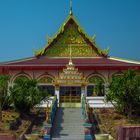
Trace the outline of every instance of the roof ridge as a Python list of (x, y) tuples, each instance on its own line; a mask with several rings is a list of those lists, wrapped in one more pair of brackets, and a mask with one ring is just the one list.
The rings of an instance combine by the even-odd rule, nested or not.
[(133, 60), (122, 58), (111, 56), (110, 55), (109, 59), (116, 60), (124, 62), (125, 62), (129, 63), (127, 62), (132, 63), (140, 64), (140, 62), (135, 60)]
[(14, 60), (2, 62), (0, 64), (1, 65), (9, 64), (13, 63), (20, 62), (28, 60), (35, 59), (37, 57), (32, 56), (34, 57), (28, 57)]

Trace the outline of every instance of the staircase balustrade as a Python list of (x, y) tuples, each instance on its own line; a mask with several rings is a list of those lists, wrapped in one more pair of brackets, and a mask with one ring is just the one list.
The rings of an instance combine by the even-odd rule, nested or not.
[(56, 96), (55, 96), (52, 102), (51, 106), (50, 108), (47, 104), (46, 113), (46, 120), (44, 124), (43, 123), (44, 128), (44, 132), (43, 130), (44, 133), (43, 136), (44, 140), (50, 140), (51, 138), (51, 131), (53, 124), (56, 112), (57, 108), (57, 100)]
[(92, 119), (93, 115), (93, 114), (92, 110), (86, 102), (86, 101), (85, 97), (82, 97), (82, 113), (84, 121), (85, 135), (85, 140), (95, 140), (94, 131), (94, 127), (92, 122), (93, 120), (92, 121), (93, 117)]

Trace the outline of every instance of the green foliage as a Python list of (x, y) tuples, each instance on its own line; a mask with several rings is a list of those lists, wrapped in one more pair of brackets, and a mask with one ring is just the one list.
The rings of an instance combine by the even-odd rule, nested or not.
[(0, 99), (1, 103), (4, 103), (5, 98), (7, 97), (8, 87), (8, 83), (10, 79), (10, 76), (8, 75), (0, 75)]
[(107, 101), (115, 102), (115, 105), (118, 110), (119, 111), (130, 117), (132, 117), (131, 116), (133, 112), (137, 114), (140, 112), (139, 106), (140, 104), (140, 74), (137, 74), (135, 70), (133, 70), (129, 69), (124, 75), (114, 76), (113, 75), (112, 80), (109, 86), (109, 93), (107, 95)]
[(104, 82), (101, 77), (97, 76), (91, 76), (88, 80), (90, 84), (94, 84), (95, 86), (94, 90), (94, 94), (98, 96), (104, 96)]
[(20, 79), (24, 80), (28, 80), (28, 77), (24, 75), (21, 75), (17, 77), (16, 78), (14, 81), (14, 83), (18, 83), (18, 81), (22, 81)]
[(96, 80), (96, 83), (94, 91), (95, 92), (97, 96), (104, 96), (104, 86), (102, 81), (98, 80), (97, 82)]
[(2, 109), (5, 104), (7, 101), (8, 86), (8, 83), (10, 79), (10, 76), (8, 75), (0, 75), (0, 122), (2, 119)]
[(14, 106), (17, 111), (21, 112), (28, 113), (32, 107), (36, 104), (41, 103), (39, 102), (47, 96), (47, 93), (43, 91), (37, 87), (37, 81), (35, 80), (29, 80), (25, 78), (21, 77), (20, 77), (16, 79), (14, 84), (13, 87), (10, 88), (10, 94), (11, 94), (10, 98), (11, 104), (12, 102)]

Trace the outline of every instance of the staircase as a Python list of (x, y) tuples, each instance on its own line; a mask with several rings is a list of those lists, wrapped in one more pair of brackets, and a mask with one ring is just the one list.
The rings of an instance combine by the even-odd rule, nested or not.
[(81, 108), (58, 108), (54, 123), (53, 127), (52, 136), (52, 140), (84, 140), (84, 129), (83, 125), (82, 110)]

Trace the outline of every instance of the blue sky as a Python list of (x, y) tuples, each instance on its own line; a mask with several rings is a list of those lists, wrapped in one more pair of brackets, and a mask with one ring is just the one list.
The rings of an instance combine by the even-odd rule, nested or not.
[[(69, 0), (0, 0), (0, 62), (5, 61), (18, 59), (28, 57), (34, 56), (33, 49), (41, 49), (47, 42), (47, 35), (52, 36), (56, 33), (58, 29), (63, 23), (67, 17), (69, 13)], [(140, 0), (73, 0), (73, 12), (76, 18), (87, 33), (92, 37), (95, 33), (97, 37), (97, 42), (102, 50), (110, 46), (110, 56), (113, 56), (140, 61)]]

